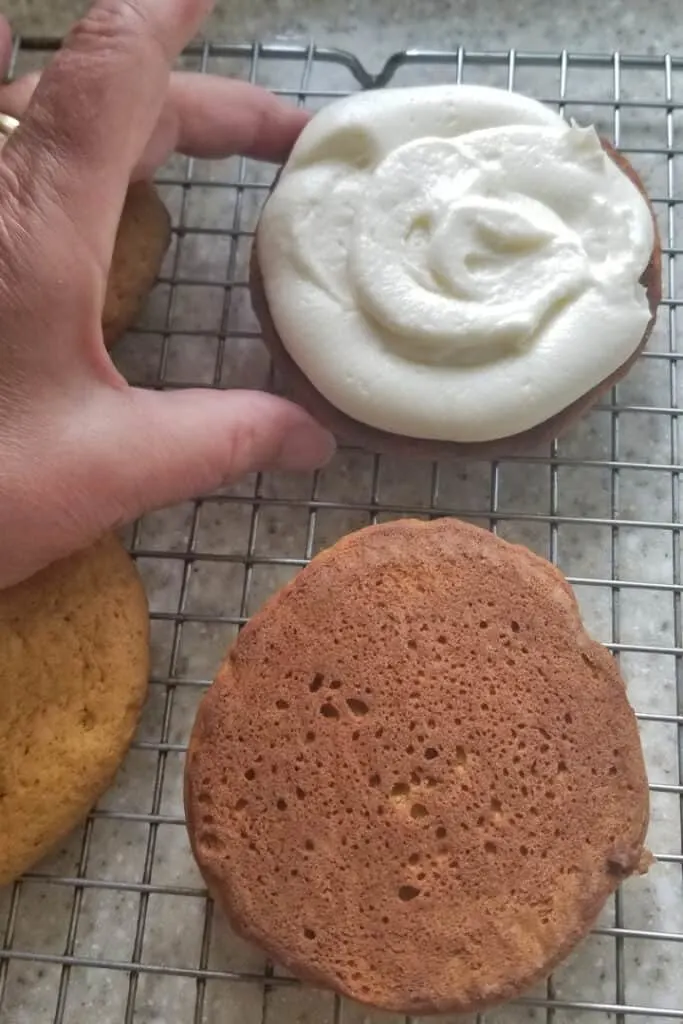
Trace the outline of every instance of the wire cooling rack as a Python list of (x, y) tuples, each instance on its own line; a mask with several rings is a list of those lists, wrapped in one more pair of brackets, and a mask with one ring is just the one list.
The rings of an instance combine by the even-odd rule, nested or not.
[[(572, 580), (589, 627), (619, 658), (640, 723), (652, 789), (651, 845), (660, 860), (646, 879), (630, 882), (605, 909), (593, 934), (553, 977), (518, 1003), (485, 1014), (486, 1022), (683, 1020), (683, 852), (681, 844), (683, 707), (680, 520), (680, 424), (683, 414), (678, 319), (683, 297), (675, 279), (683, 232), (683, 59), (668, 56), (580, 55), (565, 53), (401, 52), (373, 74), (350, 54), (307, 45), (204, 45), (188, 50), (185, 67), (247, 78), (313, 109), (354, 89), (436, 81), (479, 81), (526, 91), (613, 138), (642, 173), (654, 202), (664, 241), (665, 292), (657, 330), (637, 367), (600, 407), (540, 456), (494, 463), (425, 464), (342, 451), (328, 470), (303, 478), (258, 475), (228, 490), (147, 518), (136, 525), (127, 539), (147, 582), (152, 610), (154, 676), (140, 732), (116, 784), (66, 846), (15, 886), (0, 893), (0, 1019), (7, 1024), (146, 1022), (184, 1024), (402, 1024), (407, 1018), (375, 1016), (330, 995), (307, 989), (234, 937), (207, 898), (186, 845), (181, 796), (183, 756), (195, 708), (227, 644), (252, 611), (317, 551), (353, 528), (404, 515), (461, 515), (551, 557)], [(117, 360), (132, 382), (152, 387), (265, 386), (270, 372), (247, 297), (246, 274), (250, 239), (273, 172), (241, 158), (207, 164), (177, 158), (159, 178), (175, 223), (172, 249), (142, 325), (119, 345)], [(40, 66), (57, 42), (26, 39), (16, 44), (15, 69)]]

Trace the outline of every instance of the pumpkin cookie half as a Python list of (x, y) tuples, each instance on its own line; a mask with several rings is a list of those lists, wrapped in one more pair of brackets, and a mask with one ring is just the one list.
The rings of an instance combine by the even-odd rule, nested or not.
[(454, 519), (429, 523), (405, 520), (361, 530), (319, 555), (245, 626), (198, 710), (186, 766), (186, 808), (192, 849), (210, 891), (239, 933), (260, 945), (297, 975), (367, 1004), (402, 1013), (473, 1011), (515, 997), (548, 973), (590, 929), (606, 899), (626, 876), (645, 870), (650, 860), (644, 844), (648, 820), (648, 788), (636, 721), (613, 657), (586, 633), (571, 589), (556, 568), (530, 552)]

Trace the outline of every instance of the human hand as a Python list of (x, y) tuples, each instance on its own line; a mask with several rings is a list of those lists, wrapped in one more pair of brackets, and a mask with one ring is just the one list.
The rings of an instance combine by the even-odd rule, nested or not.
[[(74, 29), (39, 81), (35, 75), (0, 88), (0, 111), (21, 117), (21, 125), (0, 150), (0, 588), (25, 578), (50, 562), (88, 544), (107, 531), (149, 510), (213, 490), (255, 469), (307, 470), (325, 463), (334, 449), (333, 440), (306, 413), (284, 400), (259, 392), (187, 390), (163, 394), (129, 387), (112, 364), (103, 344), (101, 320), (107, 277), (120, 213), (130, 179), (149, 175), (174, 150), (210, 158), (236, 153), (272, 160), (284, 158), (305, 123), (306, 115), (248, 83), (170, 72), (171, 65), (213, 5), (207, 0), (100, 0)], [(7, 67), (10, 43), (8, 25), (0, 19), (0, 60)]]

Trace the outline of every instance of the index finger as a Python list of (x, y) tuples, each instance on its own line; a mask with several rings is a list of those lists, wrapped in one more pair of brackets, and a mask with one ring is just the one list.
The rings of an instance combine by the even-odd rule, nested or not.
[[(261, 87), (245, 82), (197, 72), (175, 72), (171, 74), (163, 111), (144, 152), (133, 173), (135, 179), (151, 177), (175, 150), (191, 157), (218, 159), (237, 154), (278, 163), (284, 160), (311, 116), (310, 112), (285, 102)], [(21, 119), (39, 80), (38, 73), (31, 73), (0, 87), (0, 112)]]
[(32, 202), (40, 207), (47, 201), (56, 201), (96, 256), (107, 266), (130, 176), (144, 150), (163, 108), (172, 62), (195, 33), (212, 6), (211, 0), (99, 0), (69, 34), (64, 44), (42, 76), (20, 126), (3, 150), (3, 163), (13, 172), (20, 190), (30, 189)]
[(267, 90), (247, 82), (199, 73), (176, 72), (171, 77), (164, 111), (141, 162), (136, 169), (135, 177), (150, 177), (173, 151), (197, 158), (219, 159), (236, 154), (276, 162), (284, 161), (311, 115), (302, 109), (284, 102)]

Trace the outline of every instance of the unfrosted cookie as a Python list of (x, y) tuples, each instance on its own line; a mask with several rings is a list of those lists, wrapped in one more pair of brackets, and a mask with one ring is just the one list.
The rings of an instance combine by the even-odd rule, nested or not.
[(471, 525), (448, 519), (429, 523), (405, 520), (361, 530), (322, 553), (245, 626), (201, 705), (192, 734), (186, 770), (186, 807), (192, 848), (211, 892), (238, 931), (299, 975), (361, 1001), (402, 1013), (475, 1010), (515, 996), (547, 974), (589, 930), (604, 903), (624, 877), (647, 868), (648, 789), (636, 721), (613, 657), (585, 633), (571, 588), (550, 563)]
[(145, 181), (130, 185), (121, 217), (108, 281), (102, 321), (105, 344), (110, 348), (126, 330), (133, 325), (158, 275), (171, 238), (170, 216), (154, 185)]
[(146, 694), (149, 670), (148, 612), (145, 592), (134, 564), (120, 542), (111, 535), (85, 551), (50, 566), (26, 582), (0, 592), (0, 854), (0, 885), (9, 883), (32, 866), (83, 819), (111, 781), (131, 741)]

